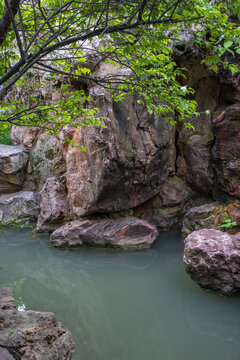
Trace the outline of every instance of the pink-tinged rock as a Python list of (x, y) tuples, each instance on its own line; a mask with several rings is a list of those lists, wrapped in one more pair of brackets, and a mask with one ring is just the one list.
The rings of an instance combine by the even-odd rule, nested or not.
[(10, 353), (9, 353), (7, 349), (0, 346), (0, 359), (3, 360), (14, 360), (14, 359)]
[(28, 151), (23, 148), (24, 147), (18, 146), (0, 145), (0, 193), (7, 193), (16, 191), (21, 189), (24, 179), (24, 171), (26, 167), (29, 156)]
[(66, 179), (64, 175), (60, 177), (53, 177), (48, 179), (45, 184), (43, 188), (39, 193), (40, 214), (38, 218), (37, 226), (42, 230), (47, 231), (52, 231), (62, 226), (64, 222), (72, 219), (72, 211), (69, 202), (66, 185)]
[(125, 219), (115, 220), (109, 219), (74, 221), (54, 231), (51, 237), (52, 246), (65, 248), (72, 247), (79, 247), (83, 245), (103, 247), (109, 247), (129, 249), (149, 247), (153, 244), (158, 236), (158, 231), (154, 226), (142, 220), (140, 220), (134, 217), (123, 218)]
[(39, 130), (37, 129), (31, 129), (27, 127), (21, 126), (23, 127), (17, 126), (12, 126), (11, 133), (11, 137), (13, 145), (23, 145), (23, 146), (28, 148), (32, 148), (33, 144)]
[(192, 279), (202, 288), (215, 291), (225, 295), (229, 295), (240, 290), (240, 233), (233, 235), (213, 229), (205, 229), (193, 232), (185, 239), (184, 260), (184, 267)]
[[(70, 333), (61, 323), (57, 322), (53, 313), (30, 311), (17, 312), (14, 302), (12, 289), (2, 287), (0, 290), (0, 343), (3, 348), (8, 349), (8, 352), (13, 355), (14, 359), (29, 360), (48, 360), (52, 359), (57, 360), (71, 360), (74, 354), (75, 346)], [(6, 359), (7, 360), (13, 359), (5, 351)], [(2, 355), (3, 350), (0, 349), (0, 356)], [(4, 356), (0, 358), (1, 360), (5, 360)]]
[(223, 191), (236, 198), (240, 198), (240, 180), (239, 176), (240, 170), (240, 103), (228, 107), (220, 116), (213, 120), (212, 130), (215, 137), (215, 141), (212, 150), (212, 162), (216, 173), (217, 179)]

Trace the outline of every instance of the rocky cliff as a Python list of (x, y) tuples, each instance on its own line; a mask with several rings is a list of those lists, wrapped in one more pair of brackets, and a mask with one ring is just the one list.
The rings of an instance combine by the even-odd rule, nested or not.
[[(63, 136), (68, 135), (78, 144), (87, 146), (87, 151), (68, 145), (63, 146), (57, 138), (40, 131), (35, 131), (24, 128), (13, 128), (12, 133), (13, 146), (5, 150), (0, 147), (0, 189), (5, 195), (0, 196), (0, 213), (3, 221), (10, 209), (5, 205), (10, 193), (21, 190), (34, 192), (38, 201), (36, 207), (35, 218), (39, 213), (38, 224), (41, 229), (52, 231), (66, 222), (94, 217), (115, 219), (131, 215), (146, 220), (161, 229), (181, 228), (184, 215), (184, 228), (194, 230), (194, 225), (188, 223), (194, 208), (209, 203), (214, 205), (223, 204), (218, 221), (229, 203), (239, 204), (240, 198), (240, 147), (239, 143), (240, 125), (240, 91), (239, 74), (232, 75), (228, 70), (220, 69), (216, 75), (206, 65), (202, 65), (198, 52), (183, 48), (175, 54), (178, 65), (184, 66), (187, 70), (183, 85), (189, 85), (194, 88), (200, 116), (191, 120), (196, 131), (189, 130), (180, 125), (174, 127), (159, 117), (149, 114), (145, 108), (137, 103), (135, 94), (120, 102), (114, 102), (104, 89), (91, 83), (87, 84), (90, 97), (90, 106), (99, 108), (100, 115), (106, 117), (106, 128), (91, 126), (75, 130), (63, 129)], [(51, 104), (58, 95), (59, 83), (55, 85), (42, 86), (42, 96)], [(201, 211), (200, 223), (210, 217), (208, 207), (205, 211)], [(104, 69), (98, 69), (98, 75), (117, 70), (105, 66)], [(70, 84), (79, 88), (81, 84)], [(205, 110), (210, 110), (211, 114), (207, 115)], [(214, 227), (218, 227), (216, 223), (210, 223)], [(95, 60), (91, 58), (91, 67)]]

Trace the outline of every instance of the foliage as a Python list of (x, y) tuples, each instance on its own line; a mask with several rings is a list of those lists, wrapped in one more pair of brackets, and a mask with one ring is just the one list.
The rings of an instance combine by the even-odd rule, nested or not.
[(229, 214), (226, 214), (223, 219), (220, 225), (219, 224), (219, 228), (221, 228), (225, 230), (233, 228), (234, 226), (238, 226), (237, 225), (236, 221), (232, 221)]
[(12, 145), (12, 142), (10, 134), (11, 132), (10, 126), (9, 126), (4, 130), (6, 131), (2, 132), (0, 130), (0, 144), (8, 145)]
[[(174, 58), (174, 46), (185, 44), (194, 47), (198, 47), (202, 61), (216, 73), (220, 67), (230, 70), (233, 75), (239, 70), (233, 62), (229, 63), (227, 59), (240, 53), (240, 28), (239, 24), (240, 10), (239, 1), (199, 0), (187, 2), (183, 0), (166, 0), (162, 1), (148, 0), (137, 1), (121, 0), (96, 0), (92, 1), (76, 0), (40, 0), (36, 2), (28, 0), (21, 2), (17, 0), (6, 1), (0, 0), (0, 29), (2, 33), (0, 37), (0, 99), (6, 101), (6, 96), (15, 84), (21, 85), (28, 71), (48, 72), (50, 76), (65, 75), (84, 83), (90, 80), (114, 92), (114, 99), (119, 102), (127, 93), (139, 92), (139, 103), (144, 103), (150, 113), (162, 114), (164, 118), (174, 124), (178, 121), (183, 121), (187, 127), (191, 127), (189, 119), (197, 114), (197, 104), (193, 97), (194, 90), (179, 83), (184, 74), (184, 69), (179, 69)], [(47, 129), (52, 132), (58, 133), (60, 129), (68, 124), (72, 126), (101, 125), (104, 119), (97, 117), (97, 109), (90, 109), (87, 96), (81, 91), (74, 91), (70, 95), (66, 88), (62, 88), (60, 101), (53, 106), (41, 103), (41, 99), (31, 99), (32, 106), (27, 108), (17, 101), (6, 102), (5, 109), (10, 112), (10, 116), (0, 116), (0, 131), (5, 131), (9, 124), (28, 125)], [(118, 75), (101, 78), (94, 76), (94, 70), (90, 69), (85, 54), (96, 37), (103, 44), (95, 50), (100, 62), (111, 62), (123, 69)], [(9, 22), (12, 27), (6, 26)]]
[(11, 220), (7, 222), (4, 222), (4, 223), (0, 221), (0, 230), (4, 230), (6, 228), (11, 227), (15, 227), (23, 229), (26, 228), (36, 228), (36, 225), (28, 223), (27, 221), (25, 222), (23, 222), (15, 220)]

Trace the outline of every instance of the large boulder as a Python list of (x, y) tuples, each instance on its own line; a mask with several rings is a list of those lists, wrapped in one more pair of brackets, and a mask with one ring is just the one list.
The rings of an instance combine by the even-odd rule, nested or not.
[(5, 225), (9, 225), (17, 223), (26, 224), (36, 223), (39, 212), (39, 205), (37, 197), (33, 192), (27, 191), (21, 191), (16, 193), (10, 194), (5, 194), (0, 196), (0, 220), (1, 224)]
[(45, 184), (43, 188), (39, 193), (40, 212), (37, 223), (38, 228), (45, 231), (52, 231), (58, 228), (63, 225), (63, 223), (72, 219), (72, 212), (69, 201), (67, 192), (66, 183), (66, 179), (65, 175), (60, 177), (53, 177), (48, 179)]
[(0, 193), (7, 193), (19, 190), (22, 186), (24, 179), (24, 173), (27, 163), (29, 156), (27, 150), (20, 146), (0, 145)]
[(70, 333), (67, 329), (63, 327), (61, 323), (57, 322), (53, 313), (40, 312), (34, 311), (18, 312), (15, 306), (14, 302), (12, 289), (8, 288), (0, 288), (0, 343), (2, 348), (0, 348), (0, 355), (9, 356), (5, 359), (11, 359), (9, 353), (13, 355), (14, 359), (29, 360), (48, 360), (52, 359), (57, 360), (71, 360), (74, 354), (75, 346)]
[(194, 231), (206, 228), (210, 228), (214, 229), (218, 228), (223, 218), (225, 210), (225, 206), (214, 203), (206, 204), (190, 208), (186, 213), (183, 219), (181, 233), (183, 237), (185, 237)]
[(213, 229), (203, 229), (192, 233), (185, 239), (184, 260), (184, 265), (187, 272), (196, 283), (204, 289), (216, 291), (225, 295), (229, 295), (240, 290), (240, 233), (232, 235)]
[(89, 220), (85, 220), (81, 221), (77, 220), (73, 221), (54, 231), (51, 237), (51, 242), (53, 246), (62, 248), (75, 247), (79, 247), (83, 245), (105, 247), (123, 248), (125, 249), (149, 247), (154, 243), (158, 235), (157, 229), (152, 225), (142, 220), (140, 220), (134, 217), (129, 217), (123, 219), (115, 220), (111, 219)]
[(89, 126), (84, 129), (80, 128), (76, 130), (72, 136), (75, 144), (88, 146), (85, 153), (79, 148), (69, 146), (66, 152), (67, 176), (67, 184), (71, 203), (74, 211), (77, 216), (89, 215), (95, 212), (113, 212), (126, 210), (138, 206), (158, 193), (159, 187), (167, 179), (170, 163), (171, 131), (171, 125), (161, 118), (149, 114), (145, 108), (137, 103), (137, 96), (129, 96), (124, 100), (116, 103), (112, 102), (109, 95), (100, 87), (93, 87), (91, 91), (91, 106), (100, 108), (99, 115), (106, 118), (106, 128)]
[(218, 183), (219, 183), (223, 191), (236, 198), (240, 198), (240, 180), (239, 176), (240, 168), (240, 103), (228, 107), (220, 116), (213, 120), (212, 129), (215, 139), (214, 145), (212, 149), (212, 161), (216, 174)]

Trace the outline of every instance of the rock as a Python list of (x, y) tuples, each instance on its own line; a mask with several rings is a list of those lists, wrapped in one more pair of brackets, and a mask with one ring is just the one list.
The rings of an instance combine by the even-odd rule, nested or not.
[(193, 197), (194, 193), (191, 188), (186, 185), (180, 178), (176, 177), (170, 177), (160, 188), (159, 194), (145, 204), (135, 209), (134, 210), (134, 215), (143, 219), (156, 226), (160, 229), (168, 230), (171, 229), (181, 229), (182, 217), (186, 212), (189, 206), (189, 200)]
[(66, 170), (66, 165), (64, 156), (62, 146), (59, 140), (53, 135), (45, 132), (38, 133), (38, 135), (31, 150), (30, 155), (30, 160), (28, 168), (28, 175), (26, 180), (24, 184), (24, 189), (30, 189), (34, 191), (41, 190), (45, 183), (47, 179), (55, 176), (59, 176), (64, 174)]
[(194, 131), (187, 129), (183, 126), (179, 129), (177, 139), (178, 156), (177, 161), (177, 175), (185, 178), (189, 185), (196, 190), (207, 194), (211, 194), (213, 186), (214, 176), (213, 170), (211, 166), (211, 148), (214, 138), (211, 129), (211, 117), (206, 115), (206, 110), (210, 110), (212, 114), (219, 105), (219, 98), (222, 90), (220, 82), (216, 77), (205, 65), (201, 64), (200, 57), (188, 51), (177, 60), (178, 66), (187, 68), (185, 73), (186, 77), (181, 79), (182, 86), (191, 86), (195, 91), (194, 97), (198, 104), (197, 110), (201, 116), (193, 117), (189, 121), (194, 127)]
[(0, 222), (4, 225), (10, 224), (12, 222), (20, 222), (21, 224), (26, 223), (35, 223), (37, 219), (39, 212), (39, 206), (38, 202), (37, 197), (33, 192), (27, 191), (23, 191), (12, 194), (5, 194), (0, 196)]
[(103, 88), (95, 87), (91, 89), (91, 105), (100, 109), (99, 115), (106, 117), (106, 128), (90, 126), (84, 129), (78, 128), (72, 136), (76, 144), (87, 146), (88, 150), (84, 152), (80, 149), (69, 146), (66, 152), (67, 174), (67, 183), (71, 204), (75, 213), (78, 217), (87, 215), (97, 212), (117, 212), (133, 208), (143, 203), (158, 193), (160, 185), (164, 183), (168, 175), (168, 169), (170, 164), (171, 130), (172, 126), (162, 119), (149, 114), (146, 109), (137, 103), (137, 97), (129, 96), (123, 101), (112, 103), (109, 94), (105, 93)]
[(116, 220), (109, 219), (74, 221), (54, 231), (51, 237), (52, 246), (65, 248), (70, 247), (78, 247), (84, 245), (104, 247), (124, 248), (125, 249), (150, 247), (154, 242), (158, 236), (158, 232), (156, 228), (145, 221), (132, 217)]
[(37, 129), (31, 129), (27, 127), (21, 126), (23, 127), (17, 126), (12, 126), (11, 133), (11, 137), (13, 145), (23, 145), (23, 146), (28, 148), (32, 148), (33, 144), (39, 130)]
[[(51, 359), (58, 360), (71, 360), (74, 353), (75, 346), (69, 331), (63, 327), (61, 323), (57, 322), (53, 313), (40, 312), (34, 311), (18, 312), (14, 304), (13, 293), (11, 288), (0, 288), (0, 341), (1, 347), (6, 349), (13, 355), (15, 359), (28, 360), (47, 360)], [(5, 358), (10, 360), (12, 358)]]
[(232, 222), (236, 222), (238, 227), (240, 226), (240, 204), (238, 203), (233, 203), (226, 206), (225, 210), (227, 214), (229, 214), (230, 217)]
[(38, 219), (37, 226), (41, 229), (45, 231), (52, 231), (58, 228), (63, 225), (63, 223), (72, 219), (72, 211), (69, 202), (66, 185), (66, 176), (62, 176), (58, 177), (49, 178), (46, 182), (43, 188), (39, 193), (40, 213)]
[(193, 192), (189, 186), (183, 182), (180, 178), (176, 177), (170, 177), (160, 188), (159, 194), (161, 201), (161, 205), (167, 207), (175, 206), (180, 204), (182, 205), (183, 204), (190, 199), (193, 194)]
[(0, 346), (0, 359), (3, 360), (14, 360), (14, 359), (10, 353), (9, 353), (7, 349)]
[(225, 295), (229, 295), (240, 290), (240, 233), (233, 235), (212, 229), (203, 229), (192, 233), (185, 239), (184, 260), (184, 267), (193, 280), (200, 286), (205, 289), (216, 291)]
[(212, 121), (212, 130), (215, 137), (215, 141), (212, 150), (212, 162), (216, 173), (217, 179), (223, 191), (236, 198), (240, 198), (240, 180), (239, 176), (240, 168), (240, 103), (229, 107), (219, 116)]
[(218, 228), (219, 224), (222, 220), (225, 208), (223, 205), (217, 205), (219, 204), (206, 204), (199, 206), (191, 208), (188, 210), (183, 219), (182, 228), (181, 233), (184, 238), (193, 231), (202, 229), (207, 228), (207, 229), (212, 228)]
[(20, 146), (0, 145), (0, 193), (6, 193), (16, 191), (21, 189), (24, 179), (24, 172), (29, 156), (27, 150)]

